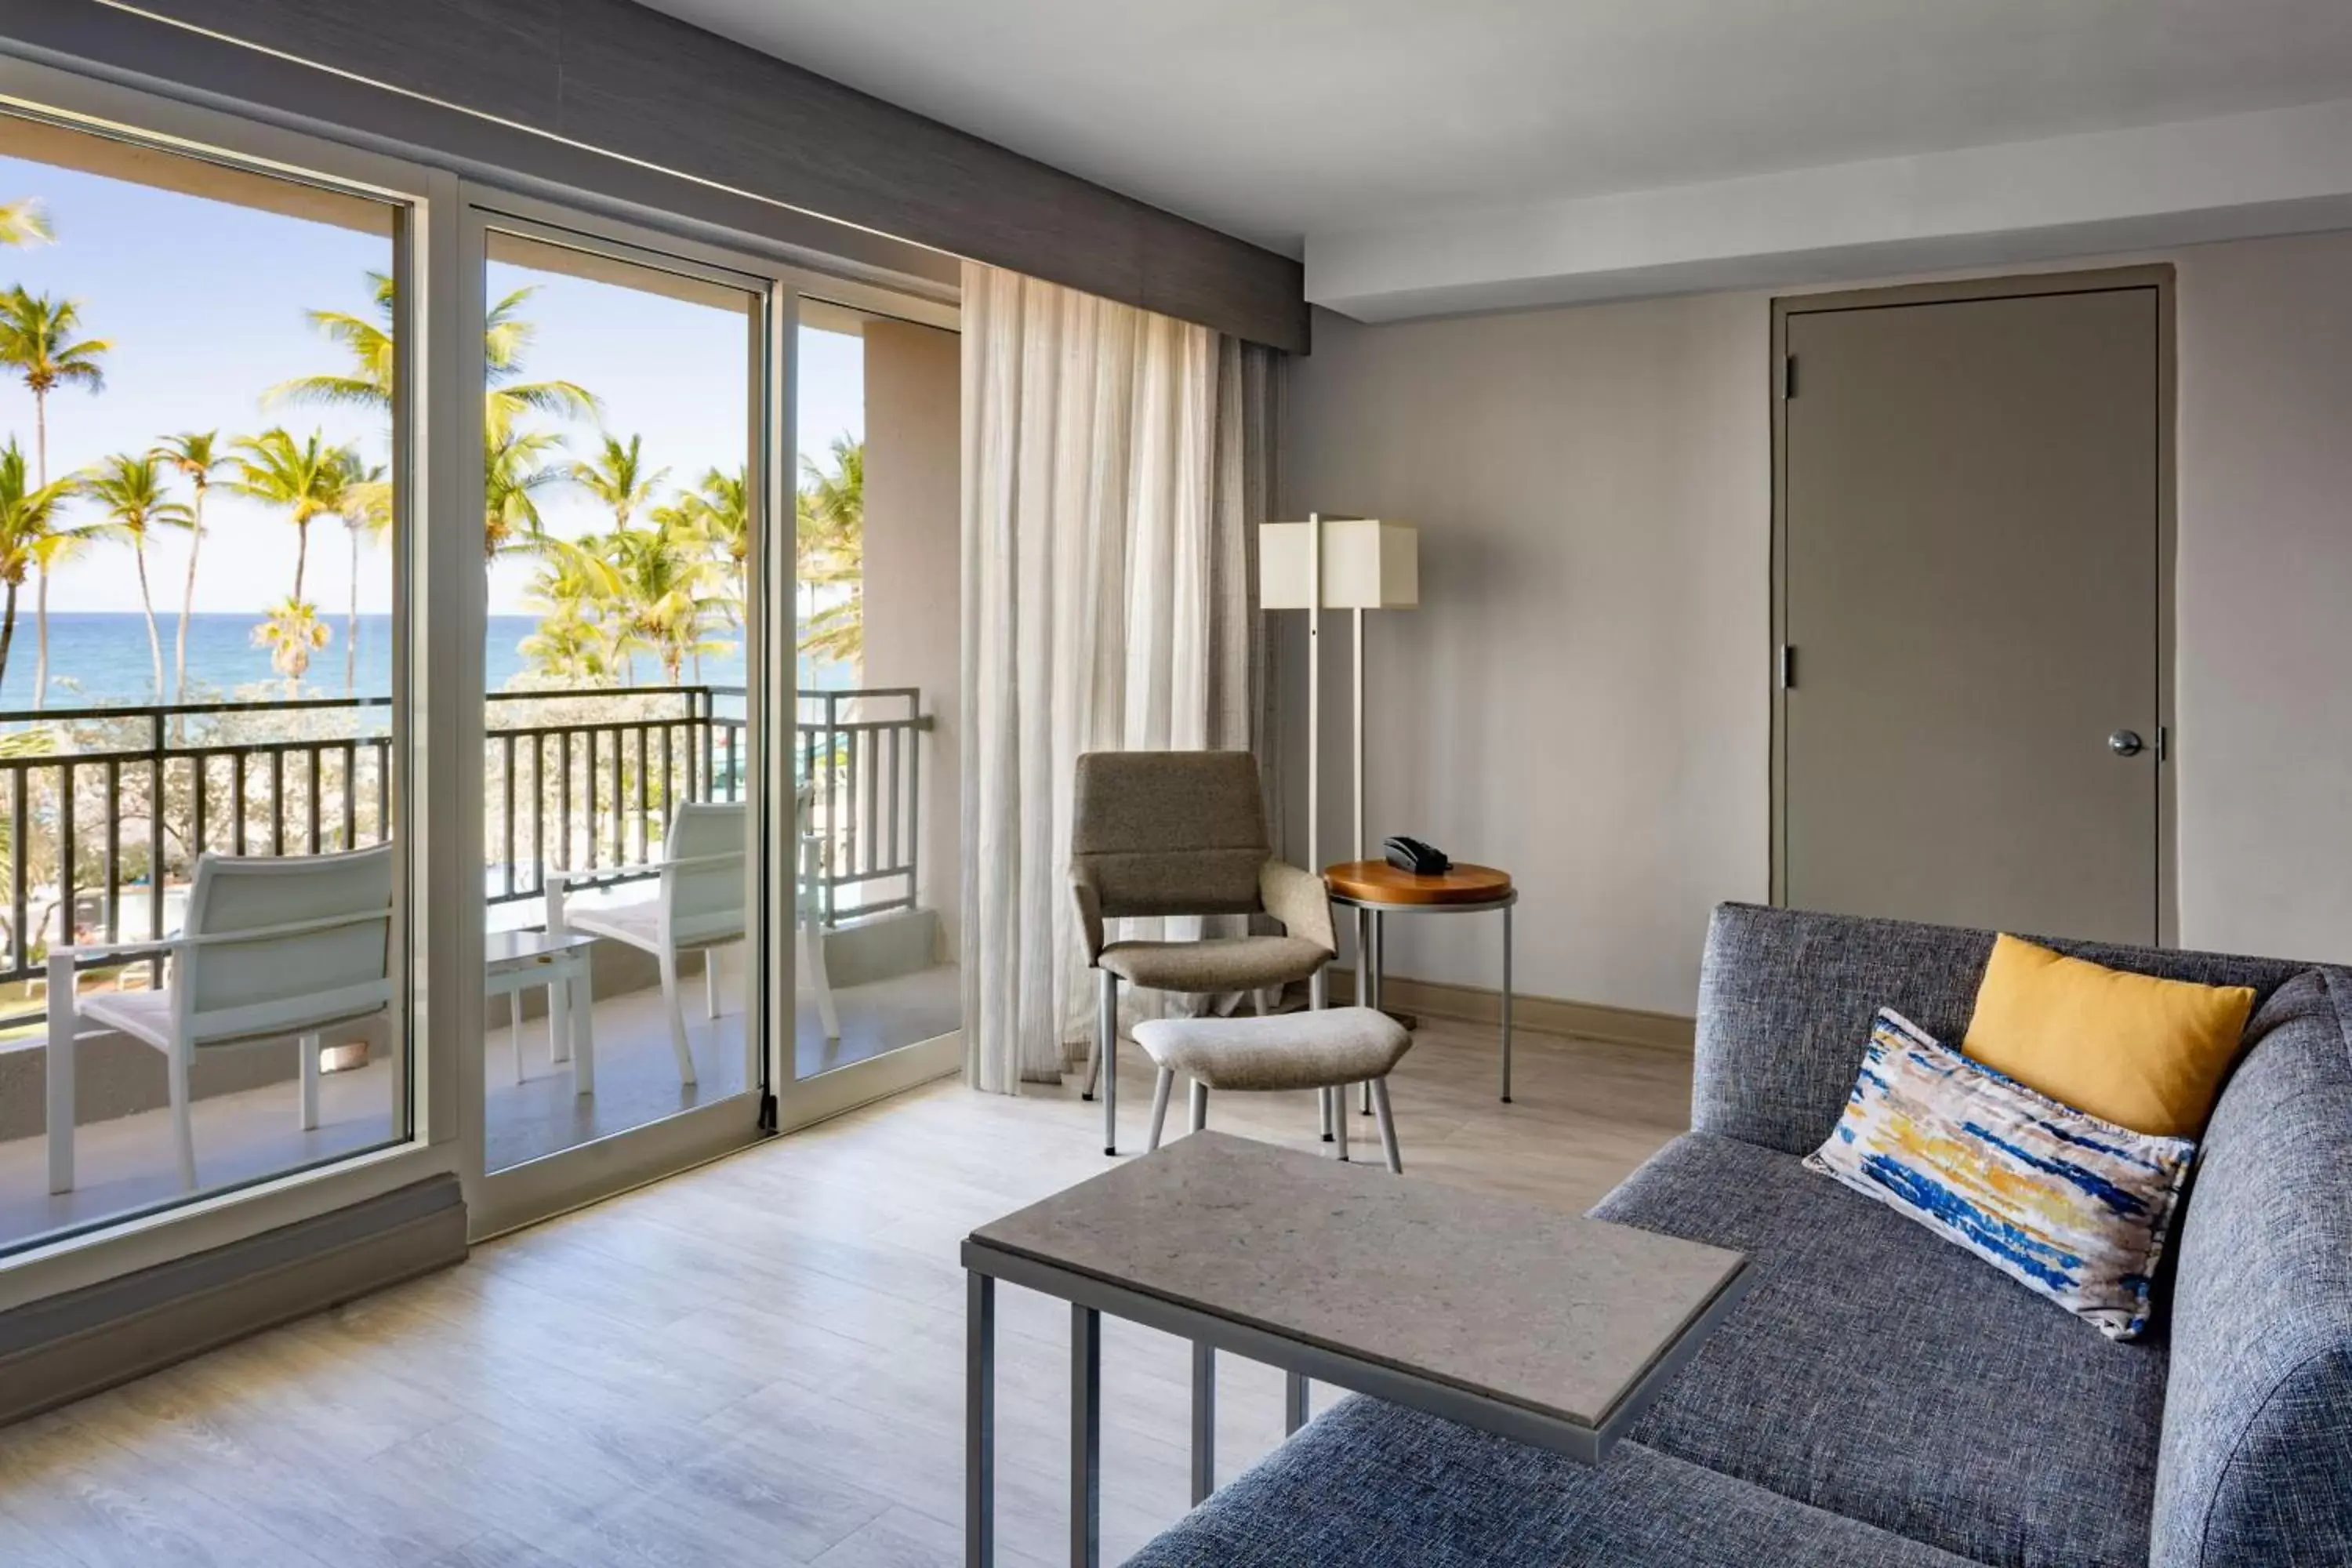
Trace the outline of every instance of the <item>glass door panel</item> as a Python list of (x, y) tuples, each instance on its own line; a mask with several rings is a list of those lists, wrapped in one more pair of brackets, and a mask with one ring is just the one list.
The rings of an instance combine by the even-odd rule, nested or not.
[[(404, 1141), (412, 1128), (404, 903), (405, 519), (410, 506), (402, 331), (415, 314), (406, 205), (29, 116), (0, 115), (0, 1255)], [(222, 986), (241, 987), (247, 1028), (219, 1026)], [(305, 927), (268, 941), (224, 934), (272, 921)], [(196, 1016), (177, 1016), (169, 999), (193, 991)]]
[[(937, 726), (960, 692), (960, 342), (954, 331), (803, 298), (796, 331), (796, 783), (805, 818), (794, 949), (799, 973), (793, 1077), (812, 1087), (800, 1104), (828, 1109), (930, 1076), (929, 1057), (952, 1064), (961, 1026), (958, 759)], [(923, 1061), (886, 1059), (917, 1047), (929, 1048)]]
[(761, 827), (751, 796), (761, 735), (751, 667), (764, 605), (755, 579), (772, 298), (766, 282), (626, 246), (493, 218), (487, 226), (483, 526), (487, 574), (485, 840), (488, 990), (483, 1057), (485, 1168), (495, 1173), (731, 1102), (749, 1137), (765, 1085), (749, 940), (759, 927)]

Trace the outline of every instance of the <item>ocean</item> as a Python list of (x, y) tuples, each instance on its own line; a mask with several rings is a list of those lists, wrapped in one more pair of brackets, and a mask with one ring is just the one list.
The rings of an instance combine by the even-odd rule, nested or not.
[[(50, 711), (156, 703), (144, 617), (133, 613), (52, 612), (49, 617), (50, 674), (47, 705)], [(284, 697), (284, 679), (270, 666), (268, 649), (252, 645), (257, 614), (196, 614), (190, 622), (189, 702)], [(0, 711), (30, 710), (37, 661), (37, 630), (27, 594), (20, 596), (19, 615), (0, 692)], [(537, 616), (493, 616), (488, 620), (486, 646), (486, 689), (500, 690), (527, 667), (518, 645), (537, 628)], [(381, 614), (360, 616), (355, 694), (382, 697), (390, 693), (392, 617)], [(342, 697), (353, 690), (346, 685), (345, 620), (331, 615), (331, 643), (316, 655), (298, 695), (310, 698)], [(740, 687), (746, 680), (740, 647), (701, 660), (700, 684)], [(167, 682), (173, 682), (177, 615), (158, 613)], [(662, 679), (658, 661), (641, 654), (637, 661), (637, 683), (655, 685)], [(697, 682), (690, 666), (686, 680)]]

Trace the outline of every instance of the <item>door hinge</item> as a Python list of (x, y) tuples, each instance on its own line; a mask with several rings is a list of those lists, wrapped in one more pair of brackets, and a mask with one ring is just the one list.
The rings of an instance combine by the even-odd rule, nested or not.
[(1783, 690), (1794, 689), (1795, 683), (1795, 650), (1792, 645), (1783, 644), (1778, 647), (1776, 657), (1776, 678), (1779, 688)]
[(1797, 395), (1798, 380), (1798, 363), (1795, 355), (1790, 354), (1783, 357), (1782, 395), (1784, 400), (1791, 399)]

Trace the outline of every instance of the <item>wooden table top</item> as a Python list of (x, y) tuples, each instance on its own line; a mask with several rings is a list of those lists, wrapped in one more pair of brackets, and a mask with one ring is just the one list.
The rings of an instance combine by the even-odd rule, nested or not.
[(1449, 872), (1423, 877), (1400, 868), (1384, 860), (1367, 860), (1334, 864), (1324, 870), (1327, 884), (1335, 894), (1365, 902), (1386, 905), (1474, 904), (1498, 902), (1511, 894), (1512, 883), (1509, 874), (1496, 868), (1456, 862)]

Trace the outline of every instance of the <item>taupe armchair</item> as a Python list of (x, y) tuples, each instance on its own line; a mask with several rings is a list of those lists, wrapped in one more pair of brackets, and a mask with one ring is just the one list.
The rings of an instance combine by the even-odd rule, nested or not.
[[(1086, 1098), (1099, 1082), (1105, 1109), (1106, 1154), (1115, 1153), (1118, 1004), (1119, 984), (1192, 994), (1254, 991), (1313, 978), (1337, 952), (1334, 924), (1321, 877), (1272, 858), (1255, 758), (1239, 752), (1134, 752), (1085, 753), (1076, 763), (1071, 880), (1088, 961), (1098, 975), (1098, 1013)], [(1110, 918), (1268, 914), (1286, 932), (1192, 942), (1104, 942), (1104, 921)]]

